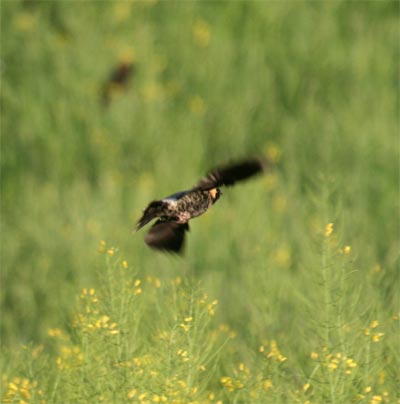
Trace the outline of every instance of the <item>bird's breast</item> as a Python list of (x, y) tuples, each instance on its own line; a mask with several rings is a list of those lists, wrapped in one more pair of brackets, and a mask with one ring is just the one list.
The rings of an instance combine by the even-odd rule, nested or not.
[(208, 209), (212, 204), (212, 198), (208, 191), (193, 191), (182, 197), (177, 203), (176, 208), (180, 216), (190, 217), (190, 218), (199, 216), (208, 210)]

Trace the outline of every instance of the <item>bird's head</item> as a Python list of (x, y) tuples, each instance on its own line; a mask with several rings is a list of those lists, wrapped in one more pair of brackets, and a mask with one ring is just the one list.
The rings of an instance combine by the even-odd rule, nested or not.
[(212, 199), (212, 200), (213, 205), (220, 197), (222, 194), (221, 190), (218, 188), (214, 188), (209, 190), (209, 193)]

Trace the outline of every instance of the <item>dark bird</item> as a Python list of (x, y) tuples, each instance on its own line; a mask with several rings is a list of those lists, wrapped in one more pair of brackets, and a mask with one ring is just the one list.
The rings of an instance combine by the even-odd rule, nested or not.
[(215, 203), (216, 203), (222, 194), (220, 190), (220, 186), (231, 186), (238, 182), (246, 179), (262, 172), (267, 168), (271, 166), (272, 163), (262, 158), (253, 158), (236, 163), (215, 168), (199, 181), (193, 188), (173, 194), (161, 200), (157, 200), (150, 203), (146, 208), (136, 226), (136, 230), (140, 229), (152, 220), (158, 218), (145, 237), (145, 241), (147, 245), (155, 249), (176, 253), (180, 253), (184, 244), (185, 234), (189, 229), (189, 220), (203, 214)]
[(102, 102), (105, 107), (110, 103), (113, 98), (124, 90), (128, 88), (129, 82), (131, 78), (135, 71), (135, 66), (132, 61), (127, 59), (119, 63), (110, 74), (108, 79), (103, 86), (102, 91)]

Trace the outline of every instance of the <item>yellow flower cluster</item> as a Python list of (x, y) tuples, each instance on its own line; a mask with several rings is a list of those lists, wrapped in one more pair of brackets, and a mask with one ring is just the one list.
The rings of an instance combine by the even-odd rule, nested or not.
[(133, 293), (134, 295), (138, 295), (142, 293), (142, 288), (140, 287), (141, 283), (141, 281), (140, 279), (136, 279), (133, 283), (134, 289), (133, 288)]
[(378, 320), (373, 320), (370, 325), (370, 326), (365, 329), (364, 331), (364, 335), (371, 338), (374, 343), (376, 343), (380, 341), (383, 338), (384, 334), (385, 333), (380, 332), (376, 332), (372, 330), (376, 330), (379, 325), (379, 324)]
[(64, 331), (58, 328), (52, 328), (48, 330), (48, 336), (54, 338), (61, 339), (67, 339), (69, 338), (65, 333)]
[(243, 363), (239, 363), (237, 367), (233, 371), (233, 376), (224, 376), (220, 378), (220, 384), (230, 393), (242, 390), (246, 391), (246, 395), (247, 395), (258, 402), (263, 395), (267, 392), (274, 388), (272, 380), (265, 377), (264, 372), (261, 372), (257, 374), (252, 374), (250, 369)]
[(360, 400), (368, 400), (367, 402), (370, 404), (375, 404), (388, 403), (392, 401), (389, 398), (389, 393), (386, 391), (381, 392), (383, 393), (378, 394), (375, 392), (373, 392), (373, 388), (370, 386), (368, 386), (364, 388), (363, 394), (358, 394), (357, 397)]
[[(106, 242), (103, 240), (101, 240), (98, 245), (97, 250), (98, 253), (103, 254), (105, 253), (111, 257), (114, 256), (117, 251), (118, 250), (114, 247), (110, 246), (108, 247)], [(124, 264), (127, 268), (127, 262), (125, 261), (124, 260), (122, 265), (125, 269)]]
[(191, 315), (190, 317), (186, 317), (182, 323), (181, 322), (180, 326), (185, 332), (188, 332), (190, 330), (192, 321), (193, 321), (193, 317)]
[(343, 353), (337, 352), (339, 353), (330, 353), (325, 355), (325, 359), (324, 366), (330, 371), (334, 371), (340, 368), (344, 371), (344, 373), (348, 375), (352, 374), (354, 368), (358, 366), (356, 362), (351, 358), (346, 355), (341, 354)]
[(269, 350), (267, 349), (266, 351), (266, 347), (263, 345), (268, 345), (268, 341), (267, 340), (265, 344), (260, 346), (259, 351), (260, 352), (265, 354), (267, 358), (270, 358), (279, 362), (283, 362), (287, 360), (287, 358), (281, 354), (280, 350), (279, 350), (277, 342), (273, 339), (269, 344)]
[(221, 377), (220, 381), (221, 385), (225, 388), (230, 392), (241, 389), (244, 387), (243, 383), (238, 379), (232, 379), (231, 377), (225, 376), (223, 377)]
[[(154, 287), (158, 289), (162, 287), (161, 286), (162, 284), (160, 279), (156, 277), (156, 278), (153, 277), (148, 275), (146, 278), (147, 283), (153, 285)], [(179, 279), (181, 278), (176, 278)]]
[(325, 235), (326, 237), (330, 237), (332, 235), (334, 227), (334, 224), (332, 223), (328, 223), (325, 227)]
[[(194, 397), (199, 393), (199, 388), (196, 386), (188, 386), (186, 381), (178, 378), (176, 375), (171, 378), (166, 380), (161, 389), (157, 388), (150, 393), (149, 391), (142, 392), (137, 388), (131, 388), (127, 393), (127, 398), (134, 403), (146, 404), (167, 402), (172, 404), (195, 403), (201, 404), (199, 403), (209, 402), (203, 399), (200, 401)], [(208, 398), (212, 396), (211, 402), (215, 396), (214, 393), (208, 393)]]
[(106, 251), (106, 242), (103, 240), (102, 239), (99, 243), (97, 250), (98, 253), (105, 253)]
[(59, 347), (59, 355), (56, 360), (57, 367), (61, 370), (75, 368), (81, 366), (83, 362), (83, 354), (78, 346), (71, 346), (63, 345)]
[(204, 294), (199, 300), (200, 305), (206, 305), (207, 307), (208, 314), (211, 316), (214, 316), (215, 314), (215, 309), (219, 302), (216, 299), (214, 300), (210, 303), (208, 301), (208, 295), (206, 294)]
[(179, 349), (176, 353), (178, 356), (179, 357), (181, 358), (182, 362), (186, 362), (189, 361), (188, 353), (187, 351), (183, 349)]
[[(132, 368), (136, 369), (136, 374), (140, 375), (144, 373), (143, 368), (147, 368), (152, 366), (154, 363), (153, 357), (148, 354), (146, 354), (139, 357), (133, 357), (132, 359), (122, 362), (115, 363), (114, 366), (117, 367)], [(150, 374), (155, 372), (149, 371)]]
[(7, 389), (5, 395), (3, 399), (3, 403), (12, 403), (27, 404), (34, 401), (41, 404), (45, 404), (46, 402), (43, 398), (43, 394), (42, 390), (38, 389), (38, 381), (31, 381), (26, 378), (15, 377), (7, 383)]
[(91, 288), (92, 289), (83, 288), (80, 297), (80, 302), (82, 306), (82, 310), (76, 317), (73, 325), (85, 332), (92, 332), (96, 330), (105, 330), (107, 335), (115, 335), (119, 334), (116, 323), (111, 321), (109, 316), (101, 313), (97, 307), (99, 301), (95, 289)]
[(233, 372), (235, 377), (233, 378), (226, 376), (222, 377), (220, 380), (221, 385), (225, 388), (230, 392), (237, 390), (243, 389), (248, 382), (250, 378), (250, 369), (243, 363), (239, 363), (236, 370), (235, 368)]

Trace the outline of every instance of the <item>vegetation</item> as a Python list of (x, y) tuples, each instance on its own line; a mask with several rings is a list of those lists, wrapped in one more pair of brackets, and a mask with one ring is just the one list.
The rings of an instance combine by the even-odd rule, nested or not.
[[(399, 165), (397, 76), (399, 2), (203, 2), (119, 1), (107, 2), (3, 1), (1, 5), (1, 214), (1, 279), (2, 400), (9, 403), (371, 403), (394, 403), (399, 401), (399, 232), (398, 203)], [(219, 202), (205, 215), (193, 221), (183, 258), (151, 251), (143, 242), (143, 232), (132, 233), (133, 226), (148, 202), (191, 186), (215, 164), (262, 153), (278, 163), (275, 171), (226, 191)], [(128, 82), (107, 82), (109, 75), (122, 64), (133, 66)]]

